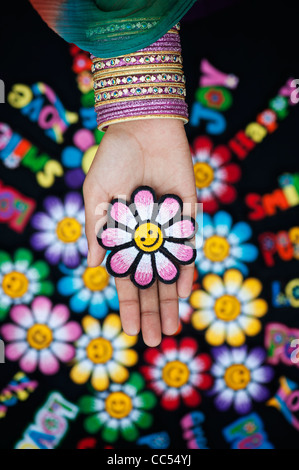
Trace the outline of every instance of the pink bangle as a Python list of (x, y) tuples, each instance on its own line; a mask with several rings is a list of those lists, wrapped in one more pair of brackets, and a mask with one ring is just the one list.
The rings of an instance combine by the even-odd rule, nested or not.
[(95, 102), (95, 108), (97, 115), (97, 122), (99, 130), (107, 130), (108, 125), (119, 122), (130, 120), (160, 118), (173, 118), (182, 120), (186, 124), (188, 120), (188, 109), (185, 100), (186, 91), (185, 86), (185, 78), (183, 72), (180, 40), (179, 33), (179, 25), (176, 25), (167, 33), (155, 43), (135, 53), (107, 59), (102, 59), (91, 55), (94, 80)]

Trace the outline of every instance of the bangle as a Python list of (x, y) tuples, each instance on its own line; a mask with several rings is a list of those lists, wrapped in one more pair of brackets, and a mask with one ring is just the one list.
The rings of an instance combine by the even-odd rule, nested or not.
[(173, 118), (182, 120), (186, 124), (188, 120), (188, 109), (185, 99), (186, 94), (185, 79), (183, 72), (179, 29), (179, 25), (175, 25), (170, 31), (152, 45), (135, 53), (104, 59), (91, 55), (92, 63), (92, 71), (94, 80), (95, 108), (97, 116), (98, 129), (105, 131), (110, 124), (130, 120), (160, 118)]

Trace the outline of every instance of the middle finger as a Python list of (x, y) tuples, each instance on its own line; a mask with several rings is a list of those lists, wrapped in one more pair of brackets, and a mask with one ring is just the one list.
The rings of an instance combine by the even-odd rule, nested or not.
[(161, 343), (161, 322), (159, 310), (158, 285), (157, 287), (157, 280), (152, 286), (144, 290), (139, 291), (140, 304), (141, 316), (141, 328), (144, 342), (150, 347), (154, 347)]

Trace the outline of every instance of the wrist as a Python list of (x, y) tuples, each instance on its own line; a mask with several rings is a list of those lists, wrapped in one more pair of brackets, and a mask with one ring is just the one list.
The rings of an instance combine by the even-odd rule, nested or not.
[(95, 104), (99, 129), (106, 130), (109, 125), (121, 122), (154, 119), (166, 119), (181, 120), (185, 125), (188, 121), (188, 111), (185, 99), (185, 78), (183, 73), (180, 40), (178, 26), (175, 26), (165, 35), (152, 45), (133, 54), (107, 59), (102, 59), (92, 56), (93, 63), (92, 70), (94, 74)]

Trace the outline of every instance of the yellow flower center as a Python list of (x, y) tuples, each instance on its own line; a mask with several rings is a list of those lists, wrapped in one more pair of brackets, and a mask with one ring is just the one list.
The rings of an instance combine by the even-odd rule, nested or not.
[(120, 419), (124, 418), (129, 415), (133, 407), (132, 401), (130, 397), (126, 394), (122, 392), (112, 392), (107, 398), (105, 402), (105, 407), (108, 414), (113, 418)]
[(195, 182), (197, 187), (200, 189), (208, 187), (214, 179), (214, 171), (210, 165), (208, 163), (204, 162), (196, 162), (194, 166)]
[(113, 349), (111, 343), (107, 339), (103, 338), (98, 338), (91, 340), (86, 349), (88, 358), (93, 362), (97, 364), (104, 363), (108, 362), (111, 358), (113, 353)]
[(29, 328), (29, 329), (27, 333), (27, 340), (31, 347), (38, 350), (41, 350), (49, 347), (49, 346), (53, 340), (53, 336), (52, 331), (47, 325), (41, 324), (36, 324)]
[(242, 364), (234, 364), (227, 368), (225, 372), (224, 379), (228, 387), (234, 390), (238, 390), (246, 388), (251, 378), (250, 370), (244, 365)]
[(15, 271), (13, 271), (3, 276), (2, 287), (5, 294), (12, 298), (18, 298), (23, 296), (28, 290), (29, 282), (26, 276), (22, 273)]
[(222, 320), (227, 322), (233, 320), (238, 317), (241, 312), (241, 305), (239, 301), (236, 297), (229, 295), (224, 295), (220, 297), (215, 301), (214, 309), (217, 317)]
[(104, 267), (100, 266), (99, 267), (91, 268), (86, 268), (86, 269), (82, 276), (85, 286), (92, 291), (98, 291), (102, 290), (108, 285), (109, 281), (109, 275), (107, 271)]
[(57, 224), (56, 231), (57, 235), (59, 239), (60, 240), (65, 243), (71, 243), (75, 242), (80, 238), (82, 231), (82, 227), (80, 223), (74, 218), (71, 218), (67, 217), (63, 219)]
[(227, 240), (223, 237), (217, 235), (213, 235), (206, 240), (203, 248), (205, 256), (210, 260), (214, 262), (220, 262), (224, 260), (229, 254), (230, 248), (230, 246)]
[(150, 222), (147, 222), (142, 224), (136, 229), (134, 237), (135, 242), (138, 248), (146, 252), (152, 252), (158, 250), (161, 246), (163, 242), (163, 237), (162, 232), (158, 225), (154, 224)]
[(190, 373), (188, 366), (180, 361), (175, 360), (170, 362), (165, 365), (162, 371), (162, 377), (168, 386), (177, 388), (181, 387), (188, 382), (189, 377)]

